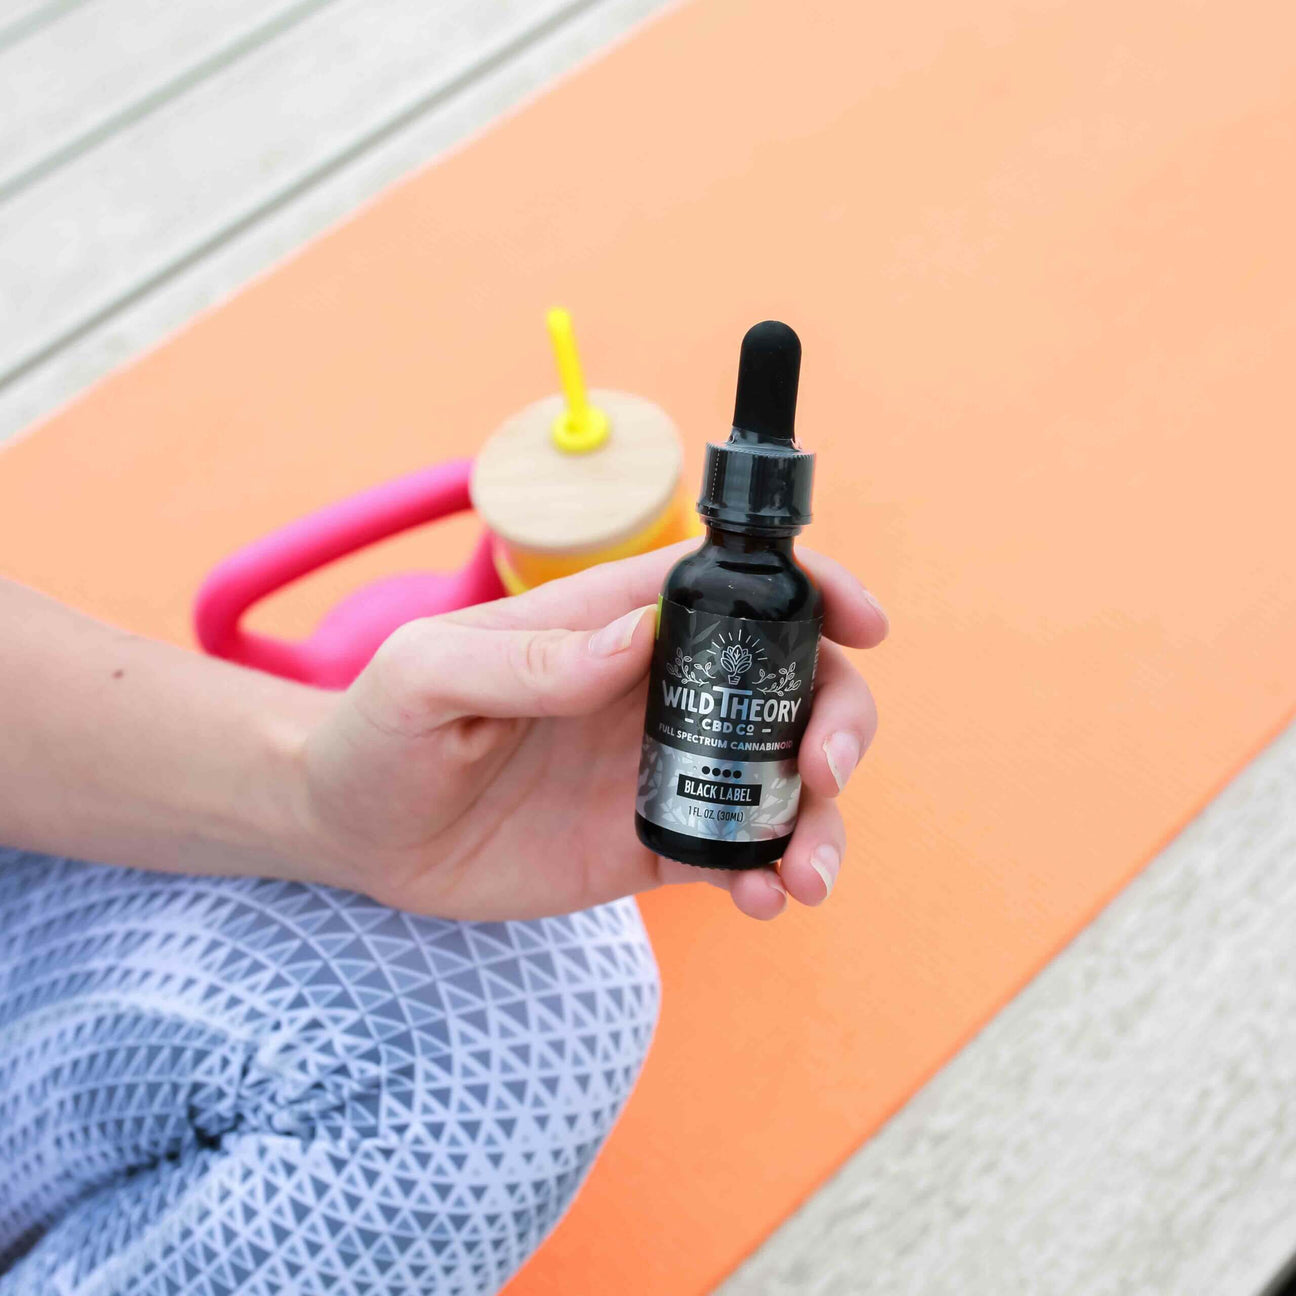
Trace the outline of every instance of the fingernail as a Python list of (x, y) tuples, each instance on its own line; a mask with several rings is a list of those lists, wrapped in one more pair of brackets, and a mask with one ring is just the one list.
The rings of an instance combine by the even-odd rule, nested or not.
[(646, 613), (652, 610), (652, 605), (647, 605), (622, 616), (592, 634), (589, 641), (589, 652), (594, 657), (609, 657), (624, 651), (630, 647), (636, 629)]
[(777, 872), (769, 872), (766, 876), (769, 885), (781, 898), (783, 904), (786, 905), (788, 894)]
[(890, 623), (889, 618), (885, 610), (877, 599), (867, 588), (861, 587), (862, 592), (866, 601), (882, 620), (885, 631), (889, 633), (890, 627)]
[(825, 898), (830, 895), (839, 872), (841, 863), (841, 854), (833, 845), (825, 843), (818, 846), (811, 855), (809, 862), (821, 878), (825, 886)]
[(823, 747), (829, 768), (840, 791), (844, 788), (851, 774), (859, 762), (861, 753), (859, 741), (853, 734), (843, 731), (834, 733), (825, 740)]

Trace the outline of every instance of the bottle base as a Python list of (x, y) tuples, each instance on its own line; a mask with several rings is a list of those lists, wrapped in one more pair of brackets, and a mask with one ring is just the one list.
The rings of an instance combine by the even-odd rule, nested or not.
[(693, 866), (726, 870), (742, 870), (767, 867), (781, 858), (791, 836), (752, 842), (734, 842), (699, 839), (675, 832), (652, 823), (636, 812), (634, 821), (640, 842), (656, 854)]

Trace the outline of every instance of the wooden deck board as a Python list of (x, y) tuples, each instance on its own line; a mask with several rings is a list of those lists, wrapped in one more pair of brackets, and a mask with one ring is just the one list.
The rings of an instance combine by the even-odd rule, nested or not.
[(169, 0), (100, 0), (40, 29), (25, 40), (0, 52), (0, 203), (31, 186), (122, 131), (335, 1), (297, 0), (270, 7), (257, 0), (226, 0), (219, 6), (176, 4)]
[(19, 43), (52, 23), (92, 2), (92, 0), (5, 0), (0, 5), (0, 50), (6, 49)]
[(202, 257), (233, 233), (249, 227), (384, 138), (389, 131), (429, 110), (563, 19), (586, 8), (589, 0), (515, 0), (484, 7), (472, 0), (445, 0), (435, 8), (411, 3), (385, 3), (383, 21), (376, 21), (372, 0), (338, 0), (325, 23), (304, 25), (244, 58), (176, 101), (172, 111), (149, 115), (0, 205), (0, 297), (10, 306), (6, 325), (0, 328), (0, 388), (57, 351), (86, 327)]
[[(551, 21), (543, 25), (448, 28), (441, 50), (442, 65), (457, 61), (458, 77), (430, 83), (393, 118), (370, 113), (370, 135), (352, 134), (341, 148), (314, 151), (315, 169), (301, 153), (276, 159), (278, 186), (262, 184), (256, 167), (244, 169), (253, 182), (240, 192), (229, 187), (225, 161), (213, 144), (210, 170), (224, 174), (234, 218), (212, 222), (201, 209), (187, 227), (175, 218), (175, 207), (187, 199), (173, 194), (170, 174), (158, 178), (160, 210), (157, 216), (149, 198), (148, 176), (169, 166), (169, 152), (141, 153), (135, 171), (145, 179), (127, 187), (125, 209), (113, 209), (108, 194), (97, 195), (108, 208), (104, 232), (81, 205), (79, 182), (63, 183), (58, 203), (49, 196), (24, 208), (46, 228), (26, 231), (24, 242), (0, 250), (0, 353), (11, 357), (10, 376), (0, 382), (0, 440), (27, 428), (118, 365), (146, 349), (417, 167), (463, 140), (661, 8), (663, 0), (601, 0), (575, 8), (550, 6)], [(296, 45), (307, 68), (327, 65), (338, 45), (336, 31), (311, 55), (315, 23), (238, 71), (241, 128), (253, 131), (286, 78), (287, 54)], [(56, 254), (63, 242), (78, 244), (90, 238), (116, 263), (86, 282), (77, 277), (85, 250), (61, 260)], [(62, 305), (62, 331), (49, 329), (50, 309), (33, 317), (8, 308), (19, 286)], [(181, 150), (201, 148), (201, 138), (174, 124), (160, 133), (132, 134), (138, 150), (162, 140)], [(184, 111), (186, 123), (211, 121), (188, 96), (161, 116)], [(170, 260), (159, 256), (161, 226), (179, 234)], [(492, 18), (505, 19), (518, 8), (488, 6)], [(112, 274), (117, 293), (95, 293)], [(15, 376), (11, 360), (23, 354), (29, 360)], [(377, 96), (375, 74), (360, 91)], [(400, 0), (407, 11), (425, 8), (414, 0)], [(127, 226), (123, 241), (110, 236), (119, 225)], [(0, 202), (0, 225), (13, 208)], [(329, 26), (342, 11), (330, 10)], [(381, 21), (374, 5), (369, 20)], [(234, 69), (220, 83), (232, 84)]]

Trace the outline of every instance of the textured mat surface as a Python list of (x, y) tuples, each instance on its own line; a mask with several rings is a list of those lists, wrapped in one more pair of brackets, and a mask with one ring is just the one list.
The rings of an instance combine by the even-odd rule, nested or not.
[[(884, 716), (876, 751), (846, 800), (852, 851), (833, 905), (756, 929), (702, 891), (651, 896), (645, 905), (665, 977), (664, 1021), (641, 1086), (580, 1202), (513, 1291), (702, 1292), (753, 1247), (1104, 903), (1287, 716), (1296, 695), (1291, 350), (1296, 343), (1295, 16), (1283, 7), (988, 2), (973, 20), (955, 3), (885, 11), (851, 5), (695, 0), (379, 203), (0, 456), (0, 563), (10, 573), (132, 627), (185, 640), (188, 602), (204, 570), (231, 547), (336, 496), (462, 448), (551, 384), (537, 321), (554, 299), (576, 311), (592, 380), (652, 394), (680, 419), (692, 449), (726, 430), (737, 338), (752, 319), (781, 314), (806, 341), (802, 434), (822, 455), (813, 543), (851, 561), (888, 604), (897, 630), (868, 664)], [(298, 630), (362, 575), (465, 553), (471, 534), (460, 525), (403, 540), (304, 587), (266, 612), (265, 623)]]

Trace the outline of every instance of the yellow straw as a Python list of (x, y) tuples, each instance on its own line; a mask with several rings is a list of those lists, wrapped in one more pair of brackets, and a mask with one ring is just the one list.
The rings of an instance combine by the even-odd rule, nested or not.
[(552, 430), (555, 445), (566, 453), (585, 453), (596, 449), (606, 441), (609, 433), (608, 418), (602, 410), (589, 404), (569, 312), (561, 308), (552, 308), (547, 315), (547, 323), (563, 392), (567, 403), (567, 409), (555, 419)]

